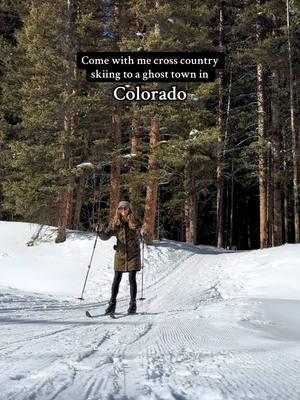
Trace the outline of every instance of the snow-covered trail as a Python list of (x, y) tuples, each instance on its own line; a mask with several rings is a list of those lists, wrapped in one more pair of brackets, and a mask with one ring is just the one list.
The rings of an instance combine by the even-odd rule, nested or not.
[[(7, 293), (6, 297), (14, 296), (14, 310), (1, 309), (0, 319), (2, 328), (0, 335), (1, 349), (0, 374), (1, 400), (50, 399), (176, 399), (300, 399), (299, 373), (300, 369), (300, 335), (296, 332), (288, 341), (276, 336), (273, 331), (264, 328), (277, 323), (263, 319), (259, 312), (269, 300), (222, 300), (215, 286), (195, 281), (194, 286), (186, 287), (181, 280), (184, 264), (173, 271), (178, 282), (171, 291), (166, 281), (165, 287), (158, 281), (159, 291), (155, 285), (146, 290), (147, 300), (139, 306), (139, 315), (126, 317), (127, 299), (119, 302), (117, 320), (101, 317), (90, 320), (85, 318), (84, 311), (87, 307), (96, 314), (102, 311), (105, 304), (84, 304), (76, 302), (63, 302), (43, 296), (33, 298), (39, 307), (32, 308), (31, 297)], [(188, 265), (191, 270), (197, 267), (199, 257), (204, 265), (203, 256), (195, 255)]]
[[(145, 302), (138, 302), (138, 315), (127, 317), (128, 297), (128, 283), (123, 281), (115, 320), (103, 316), (92, 319), (85, 318), (85, 310), (89, 309), (95, 315), (102, 313), (107, 301), (88, 300), (82, 303), (74, 298), (63, 298), (5, 288), (0, 289), (0, 389), (0, 400), (127, 400), (131, 399), (222, 400), (300, 400), (300, 329), (299, 300), (290, 286), (290, 299), (278, 293), (277, 297), (254, 295), (262, 290), (264, 282), (261, 278), (255, 293), (253, 276), (260, 265), (264, 266), (268, 258), (278, 260), (278, 252), (271, 250), (267, 252), (221, 253), (217, 250), (203, 247), (185, 246), (171, 242), (163, 242), (148, 250), (145, 274)], [(270, 282), (269, 293), (275, 293), (277, 282), (273, 274), (273, 286)], [(293, 253), (294, 248), (282, 248), (281, 252)], [(242, 264), (244, 268), (238, 269), (234, 266)]]

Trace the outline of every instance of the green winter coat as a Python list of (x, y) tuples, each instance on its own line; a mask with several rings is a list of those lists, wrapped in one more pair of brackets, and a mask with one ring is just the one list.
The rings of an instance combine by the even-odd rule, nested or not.
[(99, 235), (102, 240), (108, 240), (112, 236), (116, 236), (117, 240), (117, 244), (113, 247), (116, 251), (114, 259), (114, 267), (115, 271), (122, 272), (139, 271), (141, 268), (140, 243), (139, 238), (139, 229), (130, 229), (127, 222), (119, 224), (113, 231), (111, 223), (105, 231), (99, 232)]

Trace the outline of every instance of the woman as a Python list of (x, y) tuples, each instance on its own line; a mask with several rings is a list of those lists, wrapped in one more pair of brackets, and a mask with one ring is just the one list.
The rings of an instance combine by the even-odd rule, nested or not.
[(128, 314), (136, 314), (136, 297), (137, 293), (136, 274), (141, 268), (140, 245), (139, 237), (144, 235), (144, 231), (141, 227), (133, 213), (131, 205), (128, 201), (121, 201), (118, 205), (115, 216), (113, 220), (106, 230), (100, 229), (98, 233), (102, 240), (107, 240), (113, 235), (117, 237), (117, 244), (113, 247), (116, 251), (114, 259), (114, 279), (112, 284), (111, 297), (109, 304), (105, 312), (107, 314), (114, 314), (116, 307), (116, 301), (119, 288), (123, 273), (128, 272), (129, 274), (130, 292), (130, 302), (128, 310)]

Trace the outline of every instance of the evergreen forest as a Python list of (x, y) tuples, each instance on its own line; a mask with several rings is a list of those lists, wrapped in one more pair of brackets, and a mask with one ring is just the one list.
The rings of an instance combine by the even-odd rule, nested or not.
[[(129, 200), (147, 231), (147, 244), (162, 238), (196, 244), (203, 244), (232, 249), (262, 248), (300, 242), (299, 203), (299, 146), (300, 6), (296, 0), (222, 0), (0, 0), (0, 220), (24, 221), (57, 227), (56, 243), (66, 241), (68, 229), (93, 231), (99, 222), (106, 225), (113, 216), (119, 200)], [(226, 68), (217, 71), (215, 82), (139, 82), (143, 89), (169, 89), (174, 85), (188, 94), (184, 101), (116, 101), (112, 95), (116, 82), (87, 82), (85, 71), (76, 67), (77, 52), (124, 52), (224, 52)], [(135, 87), (138, 83), (134, 82), (127, 87)]]

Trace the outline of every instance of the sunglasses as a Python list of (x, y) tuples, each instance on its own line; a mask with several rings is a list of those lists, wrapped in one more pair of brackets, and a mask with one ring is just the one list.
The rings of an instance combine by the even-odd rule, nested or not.
[(120, 207), (119, 210), (129, 210), (129, 208), (127, 207)]

